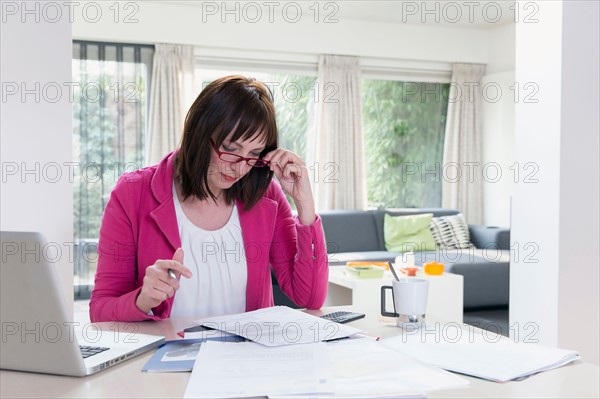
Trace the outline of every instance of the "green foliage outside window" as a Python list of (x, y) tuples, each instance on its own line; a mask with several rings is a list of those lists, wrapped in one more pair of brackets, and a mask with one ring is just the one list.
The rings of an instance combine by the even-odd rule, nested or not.
[(376, 207), (441, 207), (441, 168), (449, 88), (449, 84), (370, 80), (364, 79), (361, 88), (368, 197), (369, 205)]
[[(77, 240), (97, 239), (104, 208), (112, 190), (123, 171), (131, 171), (143, 167), (146, 99), (144, 80), (139, 69), (136, 76), (127, 76), (128, 82), (133, 82), (127, 87), (135, 88), (136, 92), (121, 88), (116, 71), (107, 69), (98, 74), (99, 61), (89, 60), (73, 60), (73, 73), (75, 80), (79, 85), (74, 88), (73, 119), (74, 130), (73, 141), (73, 157), (79, 166), (74, 174), (74, 236)], [(82, 92), (81, 88), (89, 88)], [(121, 68), (126, 67), (123, 62)]]
[(290, 75), (272, 75), (272, 82), (278, 82), (280, 87), (272, 87), (279, 131), (279, 146), (298, 154), (301, 158), (305, 159), (306, 155), (306, 135), (310, 124), (314, 123), (313, 111), (316, 106), (318, 98), (318, 93), (316, 90), (316, 77), (312, 76)]

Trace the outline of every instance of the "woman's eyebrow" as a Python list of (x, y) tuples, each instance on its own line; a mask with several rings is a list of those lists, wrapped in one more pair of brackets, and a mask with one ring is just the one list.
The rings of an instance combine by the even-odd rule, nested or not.
[(250, 151), (249, 150), (249, 154), (254, 154), (252, 155), (256, 154), (256, 156), (259, 156), (264, 150), (264, 148), (256, 148), (258, 149), (254, 149)]
[[(225, 141), (222, 143), (228, 146), (235, 146), (237, 150), (238, 149), (240, 149), (243, 147), (237, 141), (233, 141), (225, 142)], [(263, 152), (266, 147), (266, 145), (263, 145), (263, 146), (256, 148), (250, 150), (250, 152)]]

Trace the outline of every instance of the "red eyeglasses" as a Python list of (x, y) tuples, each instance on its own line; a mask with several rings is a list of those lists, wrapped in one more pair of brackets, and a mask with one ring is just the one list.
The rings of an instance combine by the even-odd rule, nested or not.
[(243, 157), (233, 153), (225, 152), (219, 150), (211, 137), (210, 141), (213, 148), (217, 154), (220, 159), (226, 162), (231, 163), (238, 163), (244, 161), (251, 167), (264, 167), (269, 165), (269, 162), (259, 158), (249, 158)]

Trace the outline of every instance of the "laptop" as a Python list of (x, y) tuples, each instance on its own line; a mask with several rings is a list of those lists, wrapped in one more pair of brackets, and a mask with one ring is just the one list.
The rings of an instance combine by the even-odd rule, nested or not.
[[(1, 231), (1, 241), (0, 298), (1, 314), (0, 369), (6, 369), (73, 376), (86, 376), (107, 368), (157, 347), (164, 342), (164, 337), (137, 333), (136, 323), (122, 325), (121, 332), (116, 332), (117, 327), (108, 327), (102, 332), (95, 323), (74, 323), (68, 313), (57, 273), (58, 265), (67, 263), (69, 259), (65, 246), (58, 244), (48, 244), (42, 234), (34, 232), (13, 232)], [(57, 247), (63, 249), (63, 253), (58, 255)]]

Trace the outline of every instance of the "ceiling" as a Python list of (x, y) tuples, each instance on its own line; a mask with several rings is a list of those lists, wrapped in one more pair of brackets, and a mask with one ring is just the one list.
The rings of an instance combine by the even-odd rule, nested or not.
[[(340, 19), (350, 19), (403, 24), (448, 27), (483, 29), (490, 29), (513, 22), (514, 16), (514, 1), (433, 1), (370, 0), (356, 1), (350, 0), (331, 2), (339, 5), (338, 15)], [(536, 10), (521, 10), (528, 15)], [(332, 12), (331, 6), (326, 10)]]
[[(319, 17), (322, 21), (328, 15), (332, 21), (339, 20), (353, 20), (414, 25), (419, 26), (470, 29), (492, 29), (499, 26), (512, 23), (515, 18), (515, 0), (477, 1), (418, 0), (413, 1), (397, 0), (338, 0), (334, 1), (324, 0), (305, 0), (291, 1), (283, 0), (273, 2), (276, 12), (280, 12), (286, 3), (295, 3), (301, 7), (303, 17), (315, 19), (315, 3), (319, 3)], [(196, 6), (201, 13), (203, 3), (219, 7), (225, 4), (225, 8), (232, 9), (237, 6), (243, 8), (245, 3), (252, 3), (259, 6), (266, 16), (269, 11), (269, 1), (222, 1), (218, 2), (208, 1), (181, 1), (156, 1), (152, 3), (161, 3), (175, 6), (179, 5)], [(533, 9), (535, 3), (520, 4), (520, 11), (517, 16), (522, 19), (527, 16), (534, 17), (538, 10)]]

